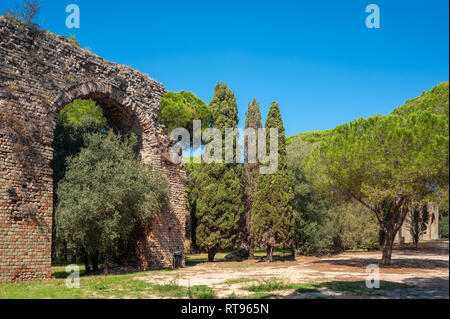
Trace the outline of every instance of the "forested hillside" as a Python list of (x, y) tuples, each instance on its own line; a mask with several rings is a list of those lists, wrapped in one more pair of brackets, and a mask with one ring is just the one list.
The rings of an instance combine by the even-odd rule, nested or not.
[[(434, 113), (447, 115), (447, 120), (449, 117), (449, 82), (443, 82), (429, 91), (423, 92), (422, 95), (416, 98), (406, 101), (405, 104), (393, 110), (392, 114), (400, 115), (404, 115), (419, 111), (423, 111), (427, 110)], [(318, 143), (331, 134), (331, 130), (324, 130), (322, 131), (315, 131), (298, 134), (287, 138), (287, 145), (291, 144), (293, 140), (298, 138), (306, 142), (313, 143)]]

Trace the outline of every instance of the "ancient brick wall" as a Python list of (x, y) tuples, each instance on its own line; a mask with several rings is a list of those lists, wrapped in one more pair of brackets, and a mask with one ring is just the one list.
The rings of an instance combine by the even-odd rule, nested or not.
[(165, 91), (163, 85), (132, 68), (106, 61), (89, 51), (82, 49), (74, 42), (49, 32), (31, 29), (7, 17), (0, 17), (0, 281), (40, 279), (50, 277), (53, 198), (53, 183), (50, 165), (53, 155), (52, 143), (56, 115), (65, 105), (78, 98), (92, 98), (101, 106), (110, 127), (123, 132), (134, 132), (139, 136), (141, 160), (146, 163), (152, 163), (164, 172), (171, 186), (170, 204), (167, 211), (156, 214), (152, 228), (146, 235), (140, 257), (140, 265), (142, 269), (152, 268), (171, 267), (173, 263), (173, 252), (183, 251), (185, 210), (184, 193), (184, 173), (179, 166), (174, 165), (165, 159), (171, 143), (164, 128), (157, 123), (157, 114), (161, 98)]

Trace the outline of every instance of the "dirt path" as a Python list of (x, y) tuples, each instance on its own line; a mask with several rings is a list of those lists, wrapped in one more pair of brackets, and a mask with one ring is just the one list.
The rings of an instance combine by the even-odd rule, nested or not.
[[(139, 278), (152, 283), (163, 284), (175, 283), (182, 286), (207, 285), (215, 290), (219, 298), (234, 296), (243, 297), (253, 295), (244, 287), (272, 278), (277, 278), (286, 283), (298, 284), (315, 282), (325, 285), (312, 292), (297, 292), (293, 290), (274, 291), (270, 293), (279, 298), (449, 298), (449, 257), (448, 242), (423, 244), (419, 250), (395, 250), (393, 254), (393, 264), (388, 267), (380, 267), (379, 271), (381, 283), (380, 289), (372, 290), (366, 294), (367, 289), (352, 291), (352, 288), (332, 288), (337, 284), (344, 282), (365, 282), (368, 275), (366, 271), (368, 265), (378, 265), (381, 258), (380, 252), (347, 252), (336, 256), (318, 257), (297, 257), (297, 261), (280, 261), (269, 263), (256, 261), (204, 263), (178, 270), (155, 274)], [(396, 289), (395, 283), (406, 285)]]

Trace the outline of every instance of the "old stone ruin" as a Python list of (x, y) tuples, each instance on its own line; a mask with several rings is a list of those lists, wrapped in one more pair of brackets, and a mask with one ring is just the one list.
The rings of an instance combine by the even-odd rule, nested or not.
[(184, 246), (186, 206), (184, 196), (185, 175), (180, 166), (174, 165), (168, 160), (167, 151), (172, 144), (164, 127), (158, 123), (157, 117), (160, 100), (165, 92), (163, 85), (144, 74), (129, 67), (109, 62), (87, 50), (81, 49), (77, 43), (61, 36), (28, 27), (8, 17), (0, 17), (0, 281), (18, 281), (51, 278), (51, 254), (53, 199), (53, 183), (50, 165), (53, 155), (52, 144), (57, 113), (67, 104), (78, 98), (91, 98), (101, 106), (109, 126), (123, 133), (133, 132), (138, 136), (140, 147), (139, 155), (142, 162), (154, 165), (163, 171), (171, 187), (169, 209), (156, 214), (151, 227), (142, 238), (136, 242), (134, 255), (137, 266), (141, 269), (169, 268), (174, 266), (174, 258), (184, 263)]

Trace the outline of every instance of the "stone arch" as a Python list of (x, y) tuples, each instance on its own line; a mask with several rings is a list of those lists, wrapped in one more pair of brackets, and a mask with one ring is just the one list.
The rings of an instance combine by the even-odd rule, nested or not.
[[(106, 108), (106, 112), (105, 116), (109, 116), (114, 119), (118, 126), (127, 125), (127, 129), (132, 129), (134, 125), (132, 124), (138, 124), (143, 127), (147, 124), (151, 123), (148, 118), (138, 118), (138, 115), (134, 112), (139, 108), (131, 99), (127, 98), (126, 92), (125, 92), (111, 84), (103, 81), (101, 82), (88, 81), (83, 83), (72, 86), (67, 89), (54, 100), (51, 107), (56, 114), (66, 105), (77, 99), (86, 99), (91, 98), (97, 102), (102, 108)], [(131, 121), (135, 121), (137, 123), (131, 123)]]
[[(172, 267), (174, 253), (184, 251), (184, 225), (186, 210), (184, 195), (185, 174), (180, 166), (170, 163), (165, 155), (172, 144), (164, 127), (159, 124), (157, 118), (161, 98), (165, 91), (163, 85), (144, 74), (129, 67), (109, 62), (67, 40), (63, 37), (46, 32), (27, 28), (6, 17), (0, 17), (0, 195), (0, 281), (39, 279), (50, 277), (51, 263), (51, 237), (53, 202), (53, 183), (50, 163), (53, 156), (52, 146), (56, 115), (65, 105), (78, 98), (91, 98), (99, 103), (112, 127), (120, 131), (136, 133), (140, 139), (140, 158), (142, 162), (154, 165), (164, 173), (171, 187), (168, 210), (156, 213), (151, 227), (136, 240), (136, 265), (143, 269)], [(25, 150), (22, 155), (19, 151), (21, 145)]]
[[(50, 108), (53, 114), (58, 114), (64, 106), (72, 102), (76, 99), (92, 99), (102, 108), (103, 114), (107, 120), (107, 124), (110, 128), (123, 134), (133, 133), (138, 137), (139, 145), (139, 150), (143, 150), (143, 144), (144, 128), (151, 125), (151, 118), (140, 116), (134, 112), (140, 108), (132, 101), (123, 90), (109, 83), (102, 81), (100, 82), (88, 81), (71, 86), (62, 92), (51, 104)], [(157, 141), (155, 134), (147, 134), (147, 139), (150, 139), (154, 145)]]

